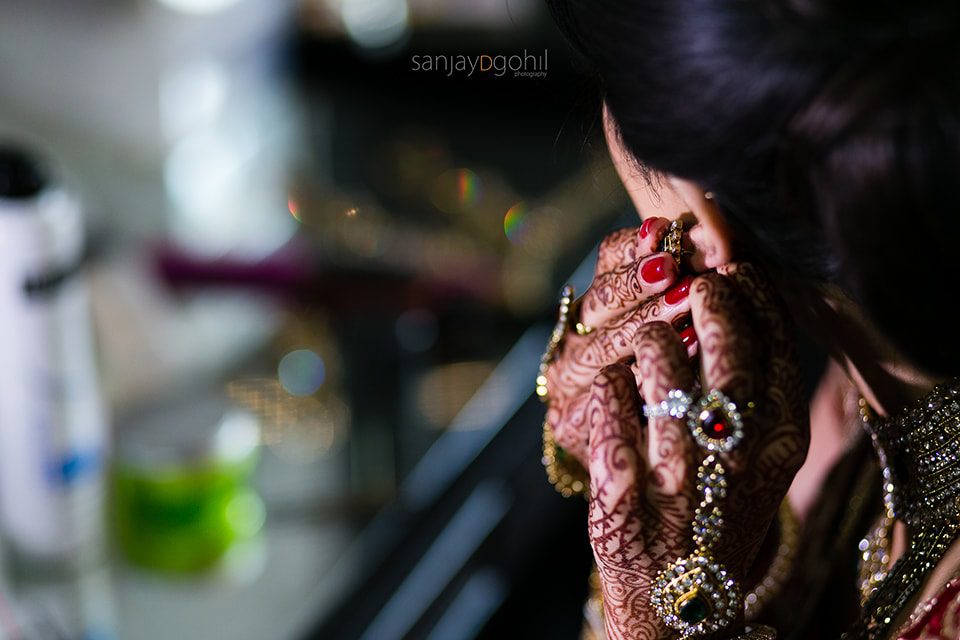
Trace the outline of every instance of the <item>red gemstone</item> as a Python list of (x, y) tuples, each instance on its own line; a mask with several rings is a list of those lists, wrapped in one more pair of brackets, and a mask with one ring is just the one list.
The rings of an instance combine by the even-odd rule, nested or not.
[(705, 410), (700, 414), (700, 419), (706, 433), (712, 437), (717, 438), (722, 438), (727, 436), (729, 432), (728, 426), (725, 420), (717, 413), (711, 410)]

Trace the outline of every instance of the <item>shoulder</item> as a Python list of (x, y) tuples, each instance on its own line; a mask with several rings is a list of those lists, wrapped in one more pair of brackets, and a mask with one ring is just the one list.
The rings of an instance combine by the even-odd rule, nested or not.
[(942, 587), (939, 592), (916, 607), (909, 620), (899, 631), (896, 635), (896, 640), (960, 640), (960, 577), (954, 577)]

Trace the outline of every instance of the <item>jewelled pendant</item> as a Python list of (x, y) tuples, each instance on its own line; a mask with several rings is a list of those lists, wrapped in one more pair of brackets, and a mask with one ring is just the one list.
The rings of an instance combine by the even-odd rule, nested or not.
[(677, 630), (684, 639), (714, 632), (726, 627), (735, 620), (743, 605), (739, 589), (724, 567), (713, 560), (709, 555), (695, 553), (687, 557), (678, 559), (659, 574), (651, 595), (651, 601), (657, 612), (668, 626)]

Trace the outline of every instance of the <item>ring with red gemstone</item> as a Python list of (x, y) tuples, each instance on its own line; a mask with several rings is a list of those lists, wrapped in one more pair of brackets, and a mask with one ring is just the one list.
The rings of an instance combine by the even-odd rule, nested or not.
[(690, 406), (687, 412), (687, 424), (699, 446), (709, 451), (724, 453), (732, 451), (744, 437), (743, 417), (736, 403), (718, 389), (712, 389)]

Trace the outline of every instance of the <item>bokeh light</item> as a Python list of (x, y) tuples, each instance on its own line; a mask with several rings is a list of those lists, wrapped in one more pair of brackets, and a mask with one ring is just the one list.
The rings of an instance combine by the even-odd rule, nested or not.
[(300, 211), (300, 206), (298, 202), (291, 196), (287, 199), (287, 208), (293, 218), (299, 222), (302, 222)]
[(311, 350), (307, 349), (299, 349), (288, 353), (281, 359), (278, 368), (278, 378), (284, 389), (293, 396), (309, 396), (316, 392), (323, 383), (326, 373), (324, 361), (321, 357)]
[(443, 212), (452, 214), (473, 212), (481, 201), (483, 196), (482, 181), (476, 172), (467, 168), (459, 168), (446, 171), (440, 174), (435, 181), (431, 195), (431, 200), (434, 205)]
[(529, 212), (526, 203), (521, 201), (512, 206), (505, 214), (503, 222), (504, 232), (509, 241), (515, 243), (521, 243), (524, 239), (529, 222)]
[(252, 536), (260, 531), (265, 521), (266, 513), (264, 502), (256, 492), (249, 488), (238, 491), (230, 497), (224, 507), (223, 516), (228, 527), (239, 536), (246, 537)]
[(283, 246), (299, 230), (296, 220), (284, 214), (281, 202), (289, 196), (285, 188), (270, 179), (261, 133), (252, 123), (237, 120), (216, 127), (199, 129), (184, 136), (173, 145), (164, 162), (163, 176), (170, 207), (170, 235), (174, 242), (198, 256), (219, 257), (229, 252), (249, 258), (265, 257)]
[(356, 44), (365, 49), (386, 49), (403, 40), (409, 34), (409, 8), (406, 0), (341, 0), (340, 10), (343, 23), (348, 35)]
[(179, 12), (191, 14), (205, 14), (214, 13), (225, 10), (238, 2), (238, 0), (158, 0), (158, 2), (168, 8)]
[(320, 389), (316, 394), (307, 396), (292, 396), (276, 378), (247, 378), (231, 381), (227, 386), (227, 392), (230, 398), (251, 411), (260, 419), (263, 431), (263, 442), (273, 452), (285, 460), (306, 463), (331, 454), (346, 440), (350, 422), (350, 409), (340, 396), (328, 385)]
[(479, 178), (475, 172), (465, 168), (456, 170), (458, 200), (462, 207), (469, 207), (475, 204), (479, 198), (480, 190)]
[(160, 79), (159, 92), (159, 101), (161, 125), (167, 139), (173, 142), (190, 133), (206, 127), (214, 126), (227, 106), (231, 90), (231, 83), (228, 70), (223, 62), (213, 57), (204, 56), (197, 59), (192, 59), (165, 72)]

